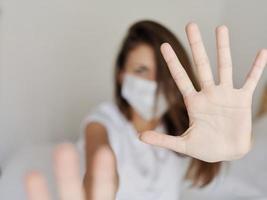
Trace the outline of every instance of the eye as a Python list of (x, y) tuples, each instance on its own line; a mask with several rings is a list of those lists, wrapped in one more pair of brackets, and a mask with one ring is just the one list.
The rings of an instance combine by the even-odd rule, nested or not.
[(137, 67), (134, 71), (136, 74), (143, 75), (147, 74), (149, 71), (149, 69), (145, 66), (139, 66), (141, 67)]

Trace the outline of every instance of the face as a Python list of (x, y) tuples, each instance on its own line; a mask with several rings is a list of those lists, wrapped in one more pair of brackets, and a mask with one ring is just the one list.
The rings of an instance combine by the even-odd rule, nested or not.
[[(158, 121), (161, 117), (167, 110), (167, 103), (163, 95), (156, 96), (157, 89), (156, 76), (156, 72), (157, 68), (156, 65), (156, 61), (153, 49), (149, 45), (141, 44), (129, 52), (125, 63), (124, 70), (121, 74), (123, 83), (122, 84), (122, 89), (121, 94), (128, 102), (132, 108), (133, 114), (133, 118), (138, 119), (142, 119), (147, 122), (153, 122)], [(128, 76), (125, 78), (126, 75), (131, 75), (133, 76)], [(157, 99), (157, 105), (155, 103)], [(134, 76), (138, 78), (134, 78)]]
[(141, 78), (154, 81), (155, 79), (156, 81), (156, 65), (155, 56), (152, 47), (146, 44), (140, 44), (129, 53), (124, 67), (124, 71), (122, 75), (126, 73), (137, 76)]

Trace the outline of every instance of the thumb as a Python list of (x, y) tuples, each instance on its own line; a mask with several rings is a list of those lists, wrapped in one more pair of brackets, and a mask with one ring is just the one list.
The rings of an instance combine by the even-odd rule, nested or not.
[(182, 154), (186, 154), (186, 141), (184, 137), (178, 136), (173, 136), (162, 133), (161, 133), (154, 131), (147, 131), (142, 133), (141, 133), (139, 137), (140, 140), (148, 144), (149, 144), (165, 148), (175, 151)]

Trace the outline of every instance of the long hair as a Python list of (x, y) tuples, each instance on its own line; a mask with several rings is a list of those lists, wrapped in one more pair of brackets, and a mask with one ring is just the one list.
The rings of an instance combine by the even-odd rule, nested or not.
[[(128, 120), (131, 120), (131, 108), (127, 101), (122, 97), (121, 92), (122, 85), (120, 77), (121, 72), (124, 70), (125, 63), (130, 52), (140, 44), (146, 44), (152, 47), (155, 56), (157, 69), (156, 70), (156, 81), (158, 85), (158, 90), (162, 91), (168, 103), (168, 110), (162, 119), (164, 125), (168, 133), (168, 134), (176, 136), (181, 135), (189, 126), (189, 119), (183, 98), (174, 81), (169, 71), (166, 63), (160, 51), (160, 45), (165, 42), (168, 42), (172, 46), (180, 61), (197, 90), (199, 88), (195, 78), (189, 58), (183, 46), (173, 33), (163, 26), (156, 22), (145, 20), (147, 21), (140, 21), (134, 24), (129, 28), (128, 32), (123, 41), (116, 60), (115, 67), (115, 100), (118, 107)], [(210, 183), (218, 173), (220, 168), (220, 163), (209, 163), (192, 158), (191, 163), (187, 171), (186, 178), (192, 180), (193, 185), (204, 186)]]
[(266, 114), (267, 112), (267, 85), (266, 83), (264, 90), (262, 94), (260, 105), (258, 113), (257, 112), (257, 117), (261, 117), (261, 116)]

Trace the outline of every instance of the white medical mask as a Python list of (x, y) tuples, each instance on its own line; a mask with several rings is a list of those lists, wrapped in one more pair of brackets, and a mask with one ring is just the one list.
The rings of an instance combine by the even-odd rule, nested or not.
[(137, 112), (141, 115), (142, 118), (148, 121), (157, 118), (159, 118), (167, 111), (168, 107), (166, 100), (162, 93), (159, 93), (158, 98), (157, 95), (157, 83), (154, 81), (152, 81), (140, 78), (136, 76), (132, 75), (126, 73), (123, 79), (122, 88), (122, 95), (127, 101), (135, 110)]

